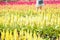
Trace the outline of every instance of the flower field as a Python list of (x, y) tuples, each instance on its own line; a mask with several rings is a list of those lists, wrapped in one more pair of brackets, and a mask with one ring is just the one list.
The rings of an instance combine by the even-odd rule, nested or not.
[(44, 6), (42, 10), (43, 11), (37, 11), (35, 7), (35, 5), (5, 5), (1, 6), (0, 4), (0, 39), (3, 40), (59, 40), (60, 32), (60, 5), (55, 5), (55, 3), (52, 7), (52, 5), (48, 5), (48, 4)]

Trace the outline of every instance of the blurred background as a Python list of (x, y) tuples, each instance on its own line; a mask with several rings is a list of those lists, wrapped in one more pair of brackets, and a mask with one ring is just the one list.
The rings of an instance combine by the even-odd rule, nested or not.
[[(26, 2), (30, 1), (28, 2), (32, 1), (33, 2), (37, 0), (0, 0), (0, 2), (5, 2), (5, 1), (9, 2), (13, 1), (14, 2), (21, 1), (25, 2), (28, 1)], [(43, 0), (46, 1), (51, 1), (49, 2), (54, 1), (57, 2), (55, 1), (60, 1), (60, 0)]]
[[(36, 0), (0, 0), (0, 4), (4, 5), (2, 4), (8, 4), (6, 3), (11, 4), (36, 4)], [(60, 4), (60, 0), (44, 0), (44, 4)]]

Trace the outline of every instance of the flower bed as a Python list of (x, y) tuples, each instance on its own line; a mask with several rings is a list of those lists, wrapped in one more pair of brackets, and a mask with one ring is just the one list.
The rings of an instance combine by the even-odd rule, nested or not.
[[(24, 4), (28, 4), (29, 5), (36, 4), (36, 2), (6, 2), (8, 3), (4, 2), (0, 2), (1, 6), (2, 5), (8, 4), (7, 3), (12, 5), (15, 4), (15, 5), (18, 4), (16, 5), (21, 4), (19, 5)], [(44, 4), (60, 4), (60, 1), (44, 1)]]
[(52, 8), (52, 5), (48, 5), (44, 6), (43, 10), (41, 11), (36, 11), (36, 9), (34, 5), (7, 5), (1, 6), (0, 4), (0, 39), (2, 40), (6, 39), (4, 40), (45, 40), (43, 39), (48, 40), (56, 40), (60, 35), (60, 6), (58, 5), (56, 6), (55, 4)]

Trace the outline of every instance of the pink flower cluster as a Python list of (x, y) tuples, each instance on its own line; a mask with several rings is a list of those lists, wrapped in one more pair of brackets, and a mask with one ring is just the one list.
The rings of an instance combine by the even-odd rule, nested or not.
[[(26, 4), (31, 5), (32, 4), (36, 4), (36, 2), (6, 2), (8, 3), (4, 2), (0, 2), (0, 5), (11, 4), (9, 5), (18, 4), (16, 5), (21, 4)], [(60, 4), (60, 1), (44, 1), (44, 4)]]

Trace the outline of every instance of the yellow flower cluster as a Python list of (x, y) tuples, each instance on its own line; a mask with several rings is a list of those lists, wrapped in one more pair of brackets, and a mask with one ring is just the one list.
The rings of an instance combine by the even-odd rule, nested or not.
[[(36, 26), (42, 26), (40, 27), (44, 26), (48, 26), (53, 25), (60, 26), (60, 9), (58, 8), (54, 8), (46, 6), (45, 8), (47, 8), (41, 11), (42, 12), (38, 11), (39, 12), (36, 11), (34, 6), (32, 5), (33, 6), (28, 5), (30, 6), (26, 5), (27, 6), (19, 5), (12, 5), (14, 6), (9, 5), (5, 5), (5, 6), (0, 8), (1, 9), (0, 12), (0, 24), (2, 24), (6, 27), (8, 27), (12, 26), (13, 28), (17, 23), (21, 28), (24, 24), (26, 26), (31, 25), (33, 28), (34, 24)], [(1, 39), (4, 40), (4, 39), (7, 40), (43, 40), (39, 35), (38, 33), (38, 37), (34, 31), (34, 35), (32, 37), (32, 33), (30, 30), (30, 34), (28, 30), (28, 32), (22, 30), (19, 32), (19, 36), (17, 30), (18, 29), (14, 29), (13, 31), (13, 35), (11, 29), (9, 33), (9, 29), (7, 29), (5, 33), (4, 29), (1, 33)]]

